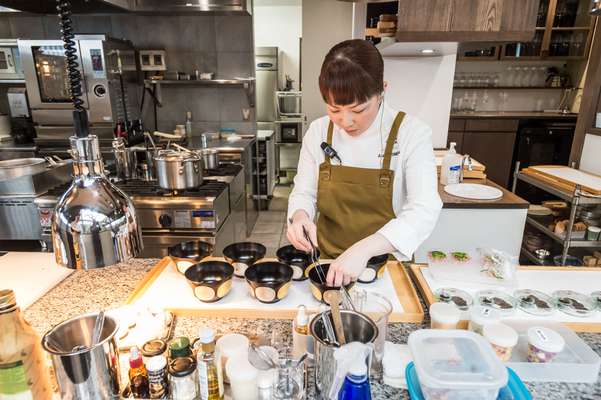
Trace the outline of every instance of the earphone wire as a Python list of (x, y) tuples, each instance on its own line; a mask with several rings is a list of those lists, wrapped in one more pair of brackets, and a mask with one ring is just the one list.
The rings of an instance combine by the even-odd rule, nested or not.
[(382, 92), (381, 100), (380, 105), (380, 119), (379, 126), (378, 131), (379, 129), (380, 147), (380, 152), (379, 157), (382, 159), (381, 164), (382, 162), (381, 167), (383, 167), (384, 148), (383, 143), (382, 128), (383, 120), (384, 108), (385, 92)]

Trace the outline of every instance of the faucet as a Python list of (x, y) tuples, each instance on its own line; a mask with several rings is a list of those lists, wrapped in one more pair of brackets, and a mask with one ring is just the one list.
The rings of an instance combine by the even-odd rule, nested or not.
[(460, 181), (462, 182), (464, 178), (463, 176), (464, 166), (467, 165), (468, 172), (469, 171), (473, 171), (473, 162), (470, 155), (466, 154), (462, 156), (461, 168), (460, 175)]

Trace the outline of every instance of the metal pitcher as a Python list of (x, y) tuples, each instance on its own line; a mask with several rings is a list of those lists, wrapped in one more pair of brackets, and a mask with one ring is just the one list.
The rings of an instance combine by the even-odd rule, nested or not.
[[(334, 380), (334, 376), (337, 369), (334, 353), (337, 347), (328, 341), (326, 329), (323, 322), (323, 318), (328, 318), (333, 326), (333, 321), (330, 309), (316, 316), (311, 322), (309, 327), (310, 333), (314, 340), (315, 372), (315, 378), (316, 394), (319, 399), (326, 399)], [(341, 318), (345, 336), (347, 343), (355, 341), (360, 342), (365, 344), (374, 342), (378, 335), (378, 329), (376, 325), (370, 318), (363, 314), (354, 311), (346, 310), (341, 310)]]
[(62, 399), (76, 399), (80, 400), (103, 399), (114, 399), (119, 398), (119, 379), (120, 375), (118, 347), (116, 343), (115, 335), (118, 329), (118, 320), (106, 315), (99, 342), (91, 347), (93, 331), (97, 313), (90, 313), (67, 320), (54, 327), (43, 336), (42, 346), (50, 355)]
[(112, 143), (113, 150), (115, 161), (117, 177), (122, 180), (134, 179), (136, 177), (137, 161), (136, 153), (130, 148), (126, 148), (123, 138), (115, 138)]

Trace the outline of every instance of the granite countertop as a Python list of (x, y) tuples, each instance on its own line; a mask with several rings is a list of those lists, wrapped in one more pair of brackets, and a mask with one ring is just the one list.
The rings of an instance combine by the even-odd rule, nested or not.
[(579, 115), (576, 113), (571, 113), (563, 114), (565, 113), (548, 112), (526, 111), (479, 111), (477, 112), (452, 112), (450, 115), (451, 118), (515, 118), (524, 119), (531, 118), (535, 119), (556, 118), (576, 119)]
[[(83, 313), (96, 311), (100, 308), (113, 308), (122, 305), (139, 282), (158, 260), (154, 259), (135, 259), (128, 262), (106, 268), (88, 271), (76, 271), (26, 310), (25, 317), (38, 332), (42, 335), (54, 325), (64, 320)], [(291, 345), (291, 322), (284, 320), (256, 320), (225, 318), (199, 318), (177, 317), (174, 335), (196, 336), (199, 328), (206, 325), (213, 327), (219, 334), (238, 332), (249, 334), (258, 334), (276, 332)], [(601, 398), (601, 382), (596, 384), (532, 383), (527, 384), (534, 399), (558, 400), (595, 399)], [(406, 343), (408, 335), (413, 331), (428, 326), (412, 324), (397, 323), (389, 325), (388, 339), (396, 343)], [(372, 381), (372, 399), (409, 399), (408, 391), (400, 389), (394, 389)], [(601, 355), (601, 334), (581, 333), (580, 335), (597, 353)], [(307, 398), (315, 398), (311, 387)]]
[(457, 197), (449, 194), (444, 191), (444, 185), (438, 183), (438, 188), (439, 194), (443, 203), (443, 208), (448, 209), (470, 209), (474, 208), (507, 209), (526, 209), (529, 207), (529, 203), (525, 200), (490, 180), (486, 179), (465, 179), (463, 183), (485, 184), (500, 189), (503, 193), (501, 198), (494, 200), (474, 200)]

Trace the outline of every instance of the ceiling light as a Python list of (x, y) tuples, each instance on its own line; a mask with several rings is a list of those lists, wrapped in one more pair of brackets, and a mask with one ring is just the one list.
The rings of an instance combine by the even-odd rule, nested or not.
[(426, 55), (427, 54), (434, 54), (435, 52), (435, 50), (433, 49), (427, 48), (429, 49), (424, 49), (420, 50), (422, 54)]

